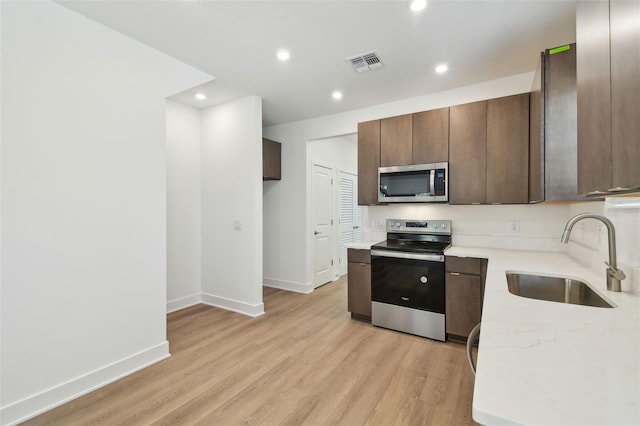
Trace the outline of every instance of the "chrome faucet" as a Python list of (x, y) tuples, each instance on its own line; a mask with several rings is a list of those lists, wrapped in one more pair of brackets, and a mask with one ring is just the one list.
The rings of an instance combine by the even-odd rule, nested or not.
[(567, 223), (561, 238), (562, 243), (568, 243), (571, 231), (576, 222), (583, 219), (589, 218), (598, 220), (605, 224), (607, 228), (608, 234), (609, 262), (604, 262), (607, 267), (607, 290), (617, 292), (621, 292), (621, 280), (627, 278), (623, 271), (617, 268), (616, 249), (615, 231), (613, 223), (607, 217), (593, 213), (582, 213), (571, 218)]

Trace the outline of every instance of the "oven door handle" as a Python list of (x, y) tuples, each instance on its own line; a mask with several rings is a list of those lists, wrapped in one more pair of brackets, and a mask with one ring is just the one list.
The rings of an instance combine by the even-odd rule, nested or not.
[(404, 259), (421, 260), (437, 262), (444, 262), (444, 255), (428, 254), (420, 254), (416, 253), (400, 252), (381, 250), (371, 250), (371, 256), (375, 256), (384, 257)]

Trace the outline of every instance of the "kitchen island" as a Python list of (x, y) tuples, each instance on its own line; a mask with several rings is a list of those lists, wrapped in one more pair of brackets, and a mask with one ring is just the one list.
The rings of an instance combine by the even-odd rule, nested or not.
[[(445, 251), (448, 256), (488, 258), (488, 266), (473, 401), (473, 419), (484, 425), (532, 424), (543, 425), (640, 425), (640, 297), (630, 292), (630, 280), (623, 281), (623, 293), (607, 292), (604, 265), (587, 268), (564, 253), (556, 253), (459, 247), (455, 246)], [(615, 307), (605, 308), (583, 306), (524, 298), (509, 293), (505, 271), (568, 276), (582, 280)]]

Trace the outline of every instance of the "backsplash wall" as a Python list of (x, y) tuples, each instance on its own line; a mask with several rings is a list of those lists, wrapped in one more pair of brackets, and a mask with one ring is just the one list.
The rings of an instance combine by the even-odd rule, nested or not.
[[(559, 242), (567, 220), (578, 213), (591, 212), (604, 215), (613, 222), (616, 230), (616, 243), (618, 263), (628, 277), (623, 282), (623, 290), (640, 294), (640, 208), (640, 198), (611, 198), (607, 201), (563, 204), (505, 205), (481, 205), (455, 206), (443, 204), (404, 204), (363, 207), (363, 239), (369, 241), (381, 241), (386, 239), (385, 219), (451, 219), (454, 245), (498, 248), (519, 250), (565, 251), (573, 258), (591, 268), (605, 273), (604, 261), (608, 260), (607, 230), (601, 222), (594, 220), (582, 220), (575, 225), (568, 245)], [(613, 206), (625, 199), (627, 207)], [(512, 226), (515, 220), (520, 232), (513, 231)]]
[(364, 240), (382, 240), (386, 238), (385, 223), (386, 219), (452, 219), (453, 245), (529, 250), (560, 251), (564, 250), (560, 241), (564, 225), (570, 215), (568, 206), (555, 204), (517, 205), (471, 205), (455, 206), (443, 204), (400, 204), (383, 206), (369, 206), (363, 208)]

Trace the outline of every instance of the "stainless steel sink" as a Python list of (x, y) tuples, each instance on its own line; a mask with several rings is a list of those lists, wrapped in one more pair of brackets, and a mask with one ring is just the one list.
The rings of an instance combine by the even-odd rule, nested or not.
[(557, 277), (511, 272), (506, 273), (509, 293), (527, 298), (597, 307), (610, 308), (614, 307), (582, 281), (566, 277)]

